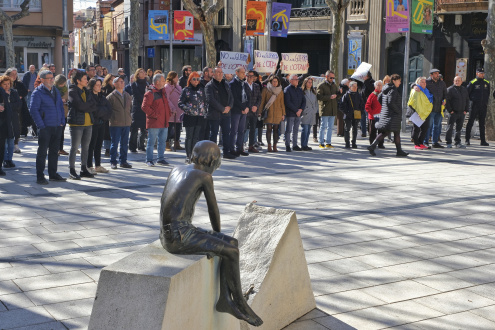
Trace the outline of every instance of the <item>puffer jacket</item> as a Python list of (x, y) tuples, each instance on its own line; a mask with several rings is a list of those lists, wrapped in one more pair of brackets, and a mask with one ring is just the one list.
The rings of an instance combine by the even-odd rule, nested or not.
[(181, 121), (181, 117), (183, 113), (183, 110), (179, 107), (178, 103), (181, 96), (182, 91), (182, 87), (179, 85), (172, 85), (168, 83), (165, 86), (165, 91), (168, 99), (169, 107), (171, 112), (171, 116), (170, 117), (169, 122), (173, 122), (180, 123)]
[(400, 131), (402, 119), (402, 102), (401, 97), (398, 90), (392, 82), (384, 86), (384, 87), (378, 101), (381, 99), (382, 109), (380, 115), (380, 121), (375, 124), (376, 128), (383, 131)]
[(355, 119), (354, 116), (354, 110), (359, 110), (363, 114), (364, 106), (362, 95), (357, 92), (352, 92), (350, 89), (343, 97), (340, 105), (340, 109), (344, 114), (344, 120), (351, 120)]
[(92, 94), (94, 94), (85, 88), (86, 101), (83, 101), (82, 96), (82, 90), (74, 84), (69, 87), (68, 104), (69, 111), (67, 117), (67, 123), (74, 125), (84, 125), (85, 121), (86, 113), (89, 113), (92, 125), (94, 122), (94, 118), (93, 113), (96, 109), (96, 103)]
[(148, 84), (145, 78), (141, 80), (137, 80), (132, 83), (132, 107), (131, 112), (132, 122), (138, 125), (144, 125), (146, 121), (146, 115), (143, 111), (141, 107), (142, 107), (143, 99), (147, 89)]
[(42, 129), (46, 127), (54, 127), (64, 125), (66, 121), (62, 98), (61, 99), (60, 92), (54, 87), (52, 86), (53, 94), (41, 84), (34, 91), (31, 96), (30, 106), (29, 110), (32, 118), (36, 124), (37, 128)]
[(169, 127), (170, 113), (169, 103), (166, 94), (165, 88), (157, 89), (154, 85), (150, 85), (149, 89), (145, 94), (143, 99), (142, 108), (143, 111), (146, 115), (146, 128), (164, 128)]

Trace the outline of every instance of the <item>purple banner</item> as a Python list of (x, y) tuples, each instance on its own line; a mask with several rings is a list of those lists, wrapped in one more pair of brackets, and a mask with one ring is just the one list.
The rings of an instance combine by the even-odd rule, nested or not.
[(286, 38), (288, 33), (290, 17), (291, 9), (291, 4), (287, 4), (283, 3), (273, 2), (272, 7), (270, 33), (272, 37), (282, 37)]
[(408, 0), (386, 0), (386, 24), (385, 33), (391, 33), (408, 32), (410, 27), (409, 19), (410, 19), (408, 4)]

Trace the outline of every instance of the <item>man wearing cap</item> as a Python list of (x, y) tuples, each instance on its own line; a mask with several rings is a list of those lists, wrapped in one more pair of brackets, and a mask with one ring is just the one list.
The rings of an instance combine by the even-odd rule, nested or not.
[(485, 121), (487, 112), (487, 108), (490, 92), (490, 82), (484, 79), (484, 68), (478, 68), (476, 74), (477, 78), (473, 79), (468, 85), (469, 99), (473, 102), (466, 130), (466, 145), (470, 145), (471, 130), (475, 120), (478, 119), (479, 123), (480, 137), (481, 141), (480, 146), (489, 146), (485, 138)]
[(429, 122), (429, 127), (425, 138), (424, 145), (428, 145), (430, 134), (432, 135), (433, 148), (444, 148), (444, 146), (440, 145), (439, 141), (441, 130), (443, 116), (442, 115), (442, 108), (445, 104), (447, 95), (447, 90), (446, 85), (444, 81), (440, 80), (439, 75), (439, 69), (433, 69), (429, 71), (430, 77), (426, 81), (427, 84), (426, 87), (433, 96), (433, 109), (428, 118)]

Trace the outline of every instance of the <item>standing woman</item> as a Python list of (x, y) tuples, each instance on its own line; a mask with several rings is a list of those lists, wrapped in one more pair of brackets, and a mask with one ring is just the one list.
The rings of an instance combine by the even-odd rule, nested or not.
[(414, 88), (411, 90), (410, 97), (408, 101), (408, 116), (413, 115), (415, 111), (423, 121), (424, 120), (423, 124), (419, 126), (413, 123), (413, 129), (412, 138), (415, 145), (415, 149), (422, 150), (429, 148), (423, 144), (429, 127), (429, 116), (433, 108), (433, 96), (426, 87), (426, 77), (419, 77), (416, 81), (416, 85), (419, 89), (418, 91)]
[[(12, 114), (14, 122), (13, 121), (15, 131), (14, 132), (14, 153), (20, 153), (21, 151), (18, 145), (20, 136), (20, 125), (19, 114), (25, 113), (29, 113), (28, 107), (26, 102), (26, 98), (28, 94), (28, 89), (24, 85), (18, 78), (18, 73), (16, 68), (10, 68), (6, 70), (5, 75), (10, 77), (12, 82), (11, 84), (11, 88), (16, 90), (17, 94), (21, 101), (21, 107), (18, 113), (15, 109), (11, 108), (13, 112), (17, 112)], [(29, 115), (29, 120), (31, 121), (30, 125), (32, 125), (33, 131), (33, 136), (36, 136), (36, 126), (32, 120)], [(19, 129), (16, 128), (19, 127)]]
[(171, 116), (169, 122), (169, 127), (166, 148), (167, 146), (167, 150), (171, 150), (171, 142), (169, 141), (174, 141), (175, 150), (184, 150), (179, 143), (180, 134), (182, 129), (182, 122), (181, 118), (183, 113), (182, 109), (179, 107), (178, 103), (181, 96), (182, 90), (181, 86), (178, 84), (179, 78), (177, 72), (171, 71), (167, 74), (165, 89), (171, 113)]
[[(379, 118), (382, 106), (378, 100), (378, 97), (383, 87), (383, 83), (380, 79), (374, 83), (375, 89), (369, 96), (366, 102), (365, 107), (368, 117), (368, 129), (370, 146), (376, 138), (377, 134), (377, 130), (375, 125), (379, 120)], [(378, 145), (378, 148), (385, 148), (382, 141), (382, 143)]]
[[(6, 140), (14, 138), (14, 131), (12, 117), (12, 111), (10, 105), (8, 101), (9, 95), (5, 92), (3, 88), (0, 88), (0, 176), (5, 176), (6, 174), (2, 168), (4, 159)], [(0, 77), (0, 85), (3, 85), (3, 83), (8, 81), (9, 85), (11, 82), (11, 78), (5, 75)]]
[(317, 97), (316, 92), (313, 86), (313, 80), (311, 77), (307, 77), (303, 82), (302, 87), (306, 100), (306, 106), (302, 113), (301, 118), (302, 133), (301, 134), (301, 145), (303, 151), (309, 151), (313, 149), (308, 146), (309, 138), (311, 130), (311, 126), (316, 125), (317, 119), (317, 115), (319, 110)]
[(146, 73), (147, 74), (146, 79), (149, 85), (150, 84), (152, 83), (153, 75), (153, 70), (150, 68), (149, 68)]
[(0, 82), (0, 87), (2, 90), (4, 107), (6, 106), (10, 108), (11, 125), (11, 129), (13, 133), (13, 136), (7, 136), (7, 137), (4, 143), (5, 150), (3, 156), (3, 164), (4, 168), (11, 168), (16, 167), (12, 160), (14, 151), (14, 143), (17, 136), (17, 139), (20, 135), (20, 122), (19, 120), (22, 103), (16, 90), (11, 88), (12, 86), (12, 79), (6, 75), (1, 77)]
[[(146, 79), (146, 72), (141, 67), (135, 71), (135, 81), (132, 85), (132, 108), (131, 112), (132, 120), (130, 131), (129, 150), (132, 152), (137, 152), (137, 149), (144, 151), (146, 151), (145, 145), (146, 131), (146, 114), (142, 111), (142, 106), (144, 95), (149, 84)], [(138, 132), (140, 129), (141, 133), (138, 141)]]
[[(56, 76), (54, 80), (55, 86), (58, 90), (60, 92), (63, 103), (65, 117), (67, 120), (68, 111), (68, 107), (67, 103), (68, 99), (68, 94), (67, 79), (63, 74), (62, 76), (61, 74)], [(64, 123), (62, 134), (60, 141), (60, 145), (58, 154), (61, 155), (67, 155), (70, 154), (66, 152), (63, 147), (64, 143), (64, 134), (66, 125)]]
[[(93, 115), (94, 119), (91, 138), (88, 151), (88, 159), (87, 161), (88, 171), (93, 174), (100, 173), (108, 173), (108, 170), (101, 166), (101, 152), (105, 131), (105, 127), (112, 115), (112, 109), (106, 97), (102, 92), (102, 84), (100, 79), (92, 78), (88, 84), (88, 88), (96, 103), (96, 110)], [(93, 155), (95, 162), (95, 167), (93, 170)]]
[[(113, 78), (114, 80), (115, 76), (111, 74), (106, 74), (102, 84), (101, 91), (103, 95), (103, 96), (107, 97), (110, 93), (112, 93), (115, 88), (113, 82)], [(104, 133), (103, 146), (105, 150), (105, 156), (108, 157), (110, 156), (110, 151), (111, 139), (109, 125), (109, 121), (107, 120), (104, 124)]]
[(386, 136), (392, 131), (394, 134), (394, 142), (396, 146), (397, 152), (396, 156), (403, 157), (409, 155), (401, 149), (400, 133), (402, 118), (402, 100), (398, 88), (401, 83), (401, 77), (397, 74), (393, 74), (391, 77), (391, 82), (384, 86), (381, 95), (381, 100), (382, 108), (379, 122), (375, 125), (378, 130), (379, 134), (373, 143), (367, 148), (372, 156), (376, 155), (374, 151), (378, 144), (383, 141)]
[[(343, 96), (340, 106), (340, 111), (342, 111), (344, 115), (344, 130), (345, 148), (351, 148), (351, 142), (352, 144), (352, 148), (357, 148), (356, 140), (357, 138), (357, 129), (361, 119), (361, 115), (364, 111), (364, 103), (362, 97), (358, 92), (358, 87), (357, 82), (353, 81), (350, 84), (350, 88), (348, 92)], [(352, 139), (350, 142), (350, 132), (352, 128)]]
[[(200, 134), (206, 125), (206, 121), (205, 117), (206, 113), (206, 109), (205, 105), (206, 101), (206, 97), (203, 85), (200, 82), (200, 76), (197, 72), (193, 72), (188, 76), (187, 86), (183, 89), (177, 106), (184, 112), (183, 122), (186, 132), (185, 146), (186, 154), (186, 164), (189, 164), (193, 148), (200, 139)], [(174, 80), (178, 80), (177, 74), (174, 71), (175, 76)], [(171, 73), (170, 71), (167, 81), (169, 78)]]
[[(262, 98), (260, 106), (262, 117), (264, 110), (267, 110), (266, 118), (264, 118), (264, 122), (266, 125), (266, 137), (268, 145), (267, 152), (278, 152), (277, 143), (279, 138), (278, 133), (279, 124), (285, 119), (285, 113), (284, 94), (281, 85), (280, 79), (276, 76), (272, 76), (266, 87), (262, 90)], [(273, 150), (272, 147), (271, 140), (272, 130), (273, 132)]]
[[(92, 126), (94, 122), (93, 112), (96, 110), (96, 103), (91, 92), (86, 89), (88, 82), (88, 76), (83, 71), (77, 71), (72, 78), (72, 84), (69, 89), (68, 104), (69, 104), (68, 121), (70, 126), (71, 146), (69, 155), (70, 179), (79, 180), (83, 177), (93, 178), (95, 176), (89, 172), (87, 168), (88, 151), (92, 133)], [(79, 176), (75, 169), (76, 153), (79, 145), (81, 145), (81, 171)]]

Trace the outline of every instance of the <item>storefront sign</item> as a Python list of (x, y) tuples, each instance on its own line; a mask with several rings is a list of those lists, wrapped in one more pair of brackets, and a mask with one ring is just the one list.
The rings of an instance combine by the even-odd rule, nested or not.
[(279, 59), (277, 52), (263, 51), (256, 50), (254, 53), (255, 64), (254, 69), (255, 70), (262, 73), (270, 73), (274, 72), (274, 71), (277, 66)]
[(308, 62), (308, 55), (305, 53), (282, 53), (282, 62), (281, 69), (283, 73), (288, 74), (303, 74), (308, 72), (309, 63)]
[(174, 40), (190, 40), (194, 39), (194, 17), (190, 12), (186, 11), (174, 11)]
[(266, 9), (266, 2), (256, 1), (248, 1), (246, 9), (246, 36), (263, 36), (265, 31)]
[(169, 10), (150, 10), (148, 15), (149, 35), (149, 40), (169, 40), (168, 26), (169, 18)]
[(432, 34), (433, 26), (433, 18), (434, 4), (434, 0), (412, 0), (412, 32), (417, 33)]
[(362, 40), (363, 36), (362, 35), (358, 36), (348, 36), (348, 62), (347, 75), (352, 75), (361, 63), (362, 55)]
[(291, 9), (291, 4), (281, 3), (277, 2), (272, 3), (271, 23), (270, 30), (271, 28), (270, 35), (273, 37), (282, 37), (286, 38), (288, 33), (290, 17)]
[(386, 0), (386, 24), (385, 33), (394, 33), (405, 32), (409, 31), (409, 15), (408, 0)]
[[(55, 40), (51, 37), (45, 37), (23, 36), (14, 36), (14, 46), (17, 47), (41, 48), (49, 48), (54, 47)], [(4, 35), (0, 35), (0, 46), (5, 46)]]
[(225, 75), (226, 74), (235, 74), (235, 69), (241, 66), (248, 70), (249, 57), (249, 53), (233, 52), (221, 51), (220, 56), (221, 67)]

